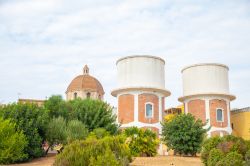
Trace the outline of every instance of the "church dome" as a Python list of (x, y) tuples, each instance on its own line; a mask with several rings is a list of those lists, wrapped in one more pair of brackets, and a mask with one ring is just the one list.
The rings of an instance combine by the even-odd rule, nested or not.
[(76, 91), (83, 91), (81, 90), (88, 91), (92, 91), (96, 92), (101, 95), (104, 95), (104, 91), (102, 86), (100, 82), (95, 78), (94, 77), (89, 75), (89, 69), (87, 65), (86, 64), (83, 70), (83, 75), (80, 75), (74, 78), (69, 85), (66, 91), (66, 93)]

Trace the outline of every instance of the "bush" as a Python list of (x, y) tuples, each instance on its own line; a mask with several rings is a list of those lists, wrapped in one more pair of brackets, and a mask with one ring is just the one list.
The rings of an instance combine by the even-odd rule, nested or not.
[(107, 136), (110, 136), (110, 133), (103, 128), (96, 128), (98, 129), (94, 129), (89, 135), (89, 137), (91, 137), (99, 139), (103, 138)]
[(59, 117), (57, 118), (53, 118), (50, 122), (46, 131), (46, 139), (49, 145), (49, 147), (55, 144), (61, 144), (66, 143), (66, 122), (64, 118), (63, 117)]
[(159, 143), (159, 141), (155, 133), (147, 129), (146, 130), (137, 128), (138, 127), (131, 127), (125, 129), (124, 133), (127, 138), (127, 142), (129, 146), (132, 156), (155, 156), (157, 153), (157, 147)]
[(54, 165), (57, 166), (70, 166), (72, 165), (77, 166), (100, 165), (120, 165), (124, 166), (129, 165), (129, 162), (131, 162), (131, 158), (128, 147), (125, 143), (124, 145), (124, 140), (121, 136), (117, 136), (115, 137), (106, 137), (102, 139), (98, 139), (90, 138), (83, 141), (81, 141), (77, 140), (66, 146), (62, 153), (58, 154), (56, 158)]
[(11, 119), (11, 121), (15, 123), (17, 127), (18, 128), (23, 131), (23, 133), (26, 137), (28, 142), (28, 146), (26, 146), (24, 150), (27, 155), (28, 153), (28, 158), (33, 158), (43, 156), (44, 152), (42, 148), (42, 143), (45, 139), (45, 132), (49, 119), (47, 112), (44, 108), (40, 107), (35, 104), (31, 104), (27, 103), (28, 104), (16, 103), (18, 104), (13, 103), (3, 107), (0, 107), (0, 112), (1, 116), (5, 119)]
[(168, 147), (181, 155), (183, 154), (186, 155), (196, 155), (196, 153), (200, 151), (202, 142), (207, 130), (203, 129), (203, 125), (201, 120), (196, 120), (194, 116), (190, 114), (180, 114), (182, 115), (178, 115), (175, 117), (170, 121), (165, 121), (163, 124), (163, 132), (162, 136), (163, 136), (162, 140), (165, 142)]
[(225, 157), (221, 160), (218, 162), (216, 166), (243, 166), (243, 156), (240, 154), (236, 152), (231, 152), (227, 154), (226, 157)]
[(7, 164), (14, 163), (20, 161), (26, 160), (28, 158), (28, 154), (25, 153), (24, 150), (27, 146), (28, 143), (25, 136), (22, 131), (16, 131), (16, 127), (14, 123), (10, 122), (10, 120), (3, 120), (3, 118), (0, 118), (0, 164)]
[(71, 142), (75, 140), (85, 139), (88, 135), (88, 131), (85, 126), (81, 121), (76, 120), (72, 120), (68, 122), (66, 132), (67, 142)]
[(250, 161), (250, 149), (246, 152), (245, 157), (246, 162), (247, 161)]
[(208, 161), (210, 157), (210, 151), (215, 148), (221, 151), (226, 155), (232, 152), (236, 152), (242, 156), (246, 156), (248, 148), (249, 148), (248, 143), (249, 142), (242, 139), (243, 138), (233, 136), (231, 135), (226, 135), (228, 136), (220, 137), (212, 137), (204, 141), (202, 148), (201, 158), (204, 164), (207, 165), (208, 165)]
[(207, 165), (208, 157), (209, 159), (209, 154), (211, 150), (217, 147), (217, 145), (223, 141), (221, 138), (222, 137), (215, 136), (217, 137), (212, 137), (208, 139), (205, 140), (202, 145), (201, 158), (204, 164)]
[(215, 148), (211, 150), (209, 154), (209, 157), (207, 163), (208, 166), (216, 166), (217, 163), (222, 159), (224, 155), (222, 151), (218, 149), (215, 149)]
[(57, 117), (59, 118), (53, 118), (48, 126), (46, 133), (46, 139), (49, 144), (49, 148), (46, 150), (48, 151), (51, 146), (60, 144), (59, 148), (61, 149), (63, 145), (74, 141), (75, 140), (85, 139), (87, 137), (88, 133), (88, 131), (83, 124), (83, 123), (77, 120), (72, 120), (67, 123), (66, 124), (66, 120), (62, 117)]

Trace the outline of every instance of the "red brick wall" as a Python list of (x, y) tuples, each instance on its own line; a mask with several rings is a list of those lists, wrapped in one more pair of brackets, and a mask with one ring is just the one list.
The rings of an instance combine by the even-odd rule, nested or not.
[(123, 124), (130, 123), (128, 122), (133, 122), (134, 120), (134, 96), (129, 94), (127, 94), (119, 96), (118, 101), (118, 121)]
[[(214, 99), (209, 101), (210, 113), (210, 118), (211, 126), (218, 127), (227, 127), (228, 125), (227, 107), (227, 105), (225, 100)], [(216, 109), (219, 108), (223, 109), (223, 113), (224, 121), (222, 122), (217, 122), (216, 119)]]
[(192, 100), (188, 102), (188, 113), (190, 113), (196, 117), (198, 120), (198, 118), (202, 120), (203, 123), (207, 122), (206, 121), (206, 115), (205, 106), (205, 102), (204, 100), (196, 99), (197, 100)]
[[(158, 96), (151, 94), (143, 93), (138, 96), (138, 109), (139, 113), (138, 118), (139, 116), (139, 122), (148, 123), (155, 123), (159, 122), (159, 100)], [(145, 115), (145, 103), (146, 103), (149, 102), (153, 103), (153, 108), (154, 106), (153, 110), (154, 110), (153, 114), (153, 118), (146, 118)]]

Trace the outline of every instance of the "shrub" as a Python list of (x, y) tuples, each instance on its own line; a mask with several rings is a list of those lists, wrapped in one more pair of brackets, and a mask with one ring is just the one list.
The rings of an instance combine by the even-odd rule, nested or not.
[(28, 154), (25, 153), (24, 150), (27, 146), (27, 142), (28, 143), (25, 136), (22, 131), (16, 131), (16, 125), (9, 120), (3, 120), (3, 118), (0, 118), (0, 164), (7, 164), (14, 163), (20, 161), (26, 160), (28, 158)]
[(159, 141), (155, 133), (147, 129), (146, 130), (137, 128), (138, 127), (131, 127), (125, 129), (124, 133), (127, 138), (127, 142), (129, 146), (131, 153), (134, 156), (155, 156), (157, 153), (157, 147), (159, 143)]
[(53, 118), (50, 122), (46, 131), (46, 139), (49, 145), (49, 147), (55, 144), (61, 144), (66, 143), (66, 122), (64, 118), (63, 117), (59, 117), (57, 118)]
[(67, 142), (71, 142), (75, 140), (85, 139), (88, 135), (88, 131), (85, 126), (81, 121), (76, 120), (72, 120), (68, 122), (66, 132)]
[(246, 152), (245, 157), (246, 162), (247, 161), (250, 161), (250, 149)]
[(103, 138), (107, 136), (110, 136), (110, 133), (103, 128), (96, 128), (98, 129), (94, 129), (89, 135), (89, 137), (91, 137), (99, 139)]
[(222, 151), (218, 149), (215, 149), (215, 148), (211, 150), (209, 154), (209, 157), (207, 163), (208, 166), (216, 166), (217, 163), (222, 159), (224, 155)]
[(56, 158), (54, 165), (57, 166), (68, 166), (75, 165), (73, 166), (101, 165), (106, 165), (104, 164), (113, 165), (111, 164), (125, 166), (129, 164), (130, 161), (131, 163), (131, 158), (128, 146), (124, 144), (124, 140), (121, 136), (118, 136), (114, 137), (106, 137), (102, 139), (98, 139), (90, 138), (83, 141), (77, 140), (66, 146), (62, 153), (58, 154)]
[(45, 133), (46, 127), (48, 123), (49, 118), (47, 112), (44, 108), (37, 106), (39, 105), (26, 103), (26, 104), (19, 103), (15, 104), (16, 103), (1, 107), (0, 108), (0, 112), (1, 116), (5, 119), (11, 119), (11, 121), (15, 123), (17, 127), (18, 128), (23, 131), (23, 133), (26, 137), (28, 142), (28, 146), (26, 146), (24, 150), (27, 155), (28, 153), (28, 158), (41, 157), (44, 153), (44, 152), (42, 148), (42, 142), (44, 141), (45, 137)]
[[(232, 152), (235, 152), (241, 155), (242, 156), (246, 156), (248, 148), (249, 148), (248, 143), (249, 142), (242, 139), (243, 138), (233, 136), (231, 135), (226, 135), (228, 136), (220, 137), (213, 137), (208, 139), (204, 141), (202, 148), (201, 158), (204, 164), (207, 165), (208, 165), (208, 161), (210, 157), (210, 151), (215, 148), (221, 151), (226, 155)], [(223, 162), (225, 162), (224, 160)]]
[(190, 114), (180, 114), (182, 115), (178, 115), (175, 117), (170, 121), (165, 121), (163, 124), (163, 135), (162, 133), (163, 138), (162, 139), (171, 150), (172, 148), (176, 152), (182, 155), (182, 154), (187, 155), (196, 155), (196, 153), (200, 151), (202, 142), (207, 130), (203, 129), (203, 125), (201, 120), (196, 120), (194, 116)]
[(226, 157), (225, 157), (216, 164), (216, 166), (243, 166), (243, 159), (242, 155), (236, 152), (231, 152), (227, 154)]

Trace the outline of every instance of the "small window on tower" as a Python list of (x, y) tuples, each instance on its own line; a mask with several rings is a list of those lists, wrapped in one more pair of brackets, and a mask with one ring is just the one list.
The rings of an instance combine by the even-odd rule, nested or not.
[(75, 91), (74, 95), (74, 99), (78, 98), (77, 97), (77, 93)]
[(147, 103), (146, 106), (146, 118), (152, 118), (153, 116), (153, 105), (151, 103)]
[(223, 122), (223, 110), (221, 109), (217, 109), (216, 112), (216, 120), (219, 122)]
[(91, 94), (89, 91), (87, 94), (87, 98), (90, 98)]

